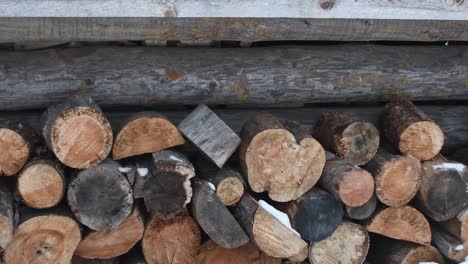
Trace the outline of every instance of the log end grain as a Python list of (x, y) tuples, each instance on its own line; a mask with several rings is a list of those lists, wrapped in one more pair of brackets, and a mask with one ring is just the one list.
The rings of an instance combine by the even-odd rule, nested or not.
[(7, 128), (0, 127), (0, 176), (11, 176), (17, 173), (25, 164), (30, 154), (30, 147), (26, 140), (18, 133), (11, 129)]
[(428, 222), (424, 215), (417, 210), (409, 206), (405, 206), (401, 207), (393, 207), (387, 208), (377, 213), (371, 221), (367, 228), (368, 231), (392, 238), (402, 240), (408, 241), (420, 244), (427, 245), (431, 243), (431, 230)]
[(366, 257), (369, 247), (369, 237), (367, 232), (364, 227), (350, 222), (343, 222), (333, 233), (331, 236), (321, 241), (312, 243), (309, 250), (309, 259), (312, 264), (333, 264), (338, 263), (361, 264)]
[(429, 160), (436, 156), (441, 150), (444, 143), (444, 135), (441, 129), (438, 125), (431, 121), (422, 121), (411, 124), (401, 133), (399, 141), (399, 148), (402, 153), (409, 154), (420, 160)]
[(424, 245), (419, 245), (419, 246), (409, 252), (405, 257), (402, 262), (402, 264), (414, 264), (424, 262), (433, 262), (441, 264), (445, 263), (443, 256), (440, 253), (436, 248), (430, 245), (422, 246)]
[(371, 199), (363, 205), (361, 206), (356, 207), (352, 207), (345, 205), (345, 208), (346, 216), (351, 219), (358, 220), (363, 220), (367, 219), (372, 216), (376, 208), (377, 204), (377, 199), (375, 195), (372, 195)]
[(229, 206), (235, 205), (241, 198), (244, 193), (245, 189), (243, 182), (239, 178), (235, 177), (229, 177), (225, 179), (224, 179), (217, 184), (216, 189), (216, 194), (217, 196), (224, 205)]
[(36, 209), (48, 208), (57, 205), (61, 200), (65, 191), (65, 180), (62, 169), (54, 162), (47, 160), (38, 160), (28, 163), (20, 173), (18, 177), (17, 186), (18, 192), (25, 204)]
[[(151, 153), (186, 143), (185, 140), (176, 127), (168, 120), (160, 116), (142, 116), (133, 119), (122, 128), (116, 136), (112, 152), (114, 160), (117, 160), (133, 156), (147, 153)], [(143, 115), (145, 112), (139, 114)]]
[(148, 264), (195, 264), (195, 257), (199, 249), (201, 241), (200, 229), (194, 219), (189, 216), (183, 215), (185, 216), (178, 216), (169, 220), (164, 220), (153, 218), (148, 225), (143, 236), (142, 245), (143, 254)]
[(370, 199), (373, 194), (374, 190), (374, 180), (370, 173), (365, 170), (361, 169), (351, 170), (352, 171), (347, 172), (348, 176), (344, 177), (340, 186), (339, 197), (342, 202), (347, 205), (355, 207), (364, 205)]
[(379, 200), (386, 205), (391, 206), (403, 206), (410, 202), (417, 193), (418, 190), (421, 183), (421, 164), (417, 159), (410, 155), (406, 155), (404, 156), (398, 156), (385, 164), (378, 175), (375, 175), (376, 194)]
[(30, 219), (18, 226), (15, 232), (13, 239), (4, 253), (4, 260), (5, 264), (20, 264), (35, 263), (39, 264), (54, 263), (61, 264), (70, 263), (74, 252), (78, 245), (81, 239), (79, 224), (69, 217), (61, 216), (38, 216)]
[(106, 118), (100, 113), (94, 109), (87, 107), (74, 107), (66, 110), (54, 121), (50, 128), (50, 143), (52, 150), (60, 161), (67, 166), (78, 169), (84, 169), (97, 164), (104, 160), (110, 152), (112, 147), (113, 136), (111, 127)]
[(375, 126), (368, 122), (357, 121), (359, 122), (353, 122), (344, 129), (339, 137), (335, 137), (336, 153), (346, 161), (358, 165), (363, 165), (373, 158), (377, 151), (379, 146), (380, 140), (379, 132)]

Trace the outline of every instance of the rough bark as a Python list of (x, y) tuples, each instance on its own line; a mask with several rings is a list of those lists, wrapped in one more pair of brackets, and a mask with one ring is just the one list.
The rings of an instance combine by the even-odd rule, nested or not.
[(133, 204), (133, 196), (131, 187), (126, 177), (118, 171), (119, 165), (116, 161), (107, 160), (101, 164), (79, 172), (76, 178), (72, 180), (68, 187), (68, 194), (67, 192), (68, 203), (78, 221), (92, 229), (101, 231), (114, 229), (122, 223), (127, 218), (131, 211)]
[(179, 145), (184, 144), (185, 140), (178, 130), (166, 117), (159, 113), (155, 112), (140, 112), (131, 116), (124, 124), (116, 135), (112, 151), (113, 160), (117, 160), (133, 156), (147, 153), (151, 153)]
[(220, 201), (226, 206), (232, 206), (236, 204), (240, 200), (244, 193), (245, 189), (244, 182), (241, 175), (237, 172), (229, 168), (225, 168), (218, 171), (212, 181), (214, 185), (216, 190), (216, 194)]
[(322, 114), (320, 121), (315, 131), (314, 135), (324, 148), (331, 151), (348, 162), (357, 165), (363, 165), (373, 158), (379, 146), (380, 139), (379, 132), (375, 126), (368, 122), (366, 122), (351, 114), (345, 113), (327, 112)]
[(20, 171), (27, 161), (33, 151), (34, 146), (36, 143), (35, 135), (31, 127), (23, 123), (12, 121), (6, 119), (0, 118), (0, 149), (2, 150), (0, 153), (0, 176), (11, 176)]
[(399, 149), (402, 153), (411, 155), (420, 160), (430, 160), (438, 154), (444, 144), (444, 135), (440, 127), (423, 112), (407, 99), (400, 98), (391, 102), (385, 106), (385, 111), (383, 120), (384, 130), (386, 137), (393, 146)]
[(468, 243), (463, 244), (458, 240), (452, 236), (448, 233), (441, 229), (435, 224), (431, 225), (432, 237), (432, 243), (444, 256), (453, 261), (460, 262), (464, 261), (465, 258), (468, 254)]
[(241, 166), (253, 191), (258, 192), (267, 191), (270, 198), (275, 201), (281, 202), (285, 202), (297, 199), (314, 186), (319, 179), (322, 172), (325, 161), (325, 155), (322, 146), (311, 136), (304, 133), (304, 128), (300, 125), (296, 123), (290, 123), (283, 126), (277, 118), (267, 113), (261, 113), (256, 115), (246, 122), (243, 127), (241, 133), (242, 142), (240, 148), (240, 156)]
[(459, 163), (449, 161), (441, 155), (439, 155), (429, 161), (422, 162), (422, 171), (421, 186), (416, 196), (415, 203), (416, 207), (435, 221), (446, 221), (456, 216), (466, 205), (466, 184), (463, 178), (464, 170), (464, 165)]
[(388, 206), (403, 206), (410, 202), (416, 194), (419, 189), (421, 182), (421, 164), (417, 159), (410, 155), (392, 155), (383, 148), (380, 148), (376, 154), (363, 168), (370, 172), (374, 177), (376, 195), (381, 202)]
[(465, 208), (455, 217), (446, 221), (438, 222), (438, 223), (442, 229), (443, 229), (459, 240), (463, 243), (467, 243), (468, 241), (468, 208)]
[(50, 106), (44, 113), (41, 119), (42, 129), (42, 134), (49, 148), (63, 164), (76, 169), (84, 169), (97, 164), (104, 160), (110, 152), (112, 147), (113, 136), (111, 127), (98, 105), (89, 97), (85, 96), (72, 96), (62, 103)]
[(172, 150), (164, 150), (152, 153), (152, 159), (146, 164), (148, 168), (139, 168), (148, 171), (143, 171), (143, 174), (137, 173), (134, 188), (134, 194), (135, 198), (143, 198), (146, 207), (149, 213), (156, 217), (164, 219), (168, 219), (184, 211), (187, 204), (191, 201), (192, 193), (192, 188), (189, 180), (195, 176), (195, 169), (186, 156), (179, 152)]
[(142, 246), (143, 254), (148, 264), (196, 264), (195, 257), (199, 249), (201, 241), (201, 237), (199, 227), (192, 217), (185, 215), (181, 215), (168, 220), (162, 220), (154, 217), (147, 226), (142, 241)]
[(374, 192), (374, 181), (370, 173), (365, 170), (345, 161), (337, 156), (329, 152), (326, 152), (326, 157), (327, 159), (319, 183), (320, 187), (321, 187), (332, 194), (346, 205), (355, 207), (364, 205), (371, 197)]
[(344, 206), (345, 210), (345, 213), (348, 218), (356, 220), (363, 220), (367, 219), (372, 216), (372, 215), (376, 209), (377, 203), (377, 199), (375, 195), (372, 195), (370, 199), (364, 205), (356, 207), (351, 207), (346, 205)]
[(369, 235), (363, 226), (349, 222), (343, 222), (330, 236), (323, 240), (311, 243), (309, 251), (309, 259), (312, 264), (327, 264), (338, 263), (361, 264), (365, 259), (369, 249)]
[(14, 230), (15, 223), (14, 219), (15, 215), (14, 210), (14, 202), (12, 193), (4, 183), (0, 184), (0, 252), (3, 252), (9, 244), (12, 239)]

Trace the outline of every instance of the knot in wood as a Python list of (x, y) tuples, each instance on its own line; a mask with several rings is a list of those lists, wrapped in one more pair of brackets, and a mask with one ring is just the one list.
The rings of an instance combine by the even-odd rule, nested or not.
[(332, 0), (321, 0), (320, 3), (320, 7), (325, 10), (328, 10), (332, 8), (333, 7), (335, 2)]

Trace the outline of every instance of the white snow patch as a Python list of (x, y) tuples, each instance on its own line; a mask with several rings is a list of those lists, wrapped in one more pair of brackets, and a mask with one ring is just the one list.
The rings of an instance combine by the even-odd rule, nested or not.
[(457, 171), (461, 174), (463, 175), (465, 167), (465, 165), (461, 163), (441, 163), (443, 164), (433, 165), (434, 170), (435, 169), (452, 169)]
[(131, 171), (133, 169), (129, 167), (120, 167), (118, 168), (119, 172), (123, 173), (127, 173)]
[(455, 248), (456, 251), (459, 251), (464, 249), (464, 246), (460, 244), (461, 245), (457, 245)]
[(216, 191), (216, 189), (215, 185), (210, 182), (208, 182), (209, 187), (214, 191)]
[(142, 177), (148, 176), (147, 175), (149, 171), (148, 168), (138, 168), (137, 170), (139, 175)]
[(298, 236), (301, 237), (299, 233), (294, 229), (292, 227), (288, 215), (278, 210), (263, 200), (259, 200), (258, 202), (259, 206), (266, 210), (267, 211), (271, 214), (285, 226), (293, 232)]
[(183, 163), (183, 160), (180, 159), (175, 156), (171, 155), (170, 154), (169, 158), (176, 161)]
[(466, 256), (463, 262), (459, 263), (462, 264), (468, 264), (468, 256)]

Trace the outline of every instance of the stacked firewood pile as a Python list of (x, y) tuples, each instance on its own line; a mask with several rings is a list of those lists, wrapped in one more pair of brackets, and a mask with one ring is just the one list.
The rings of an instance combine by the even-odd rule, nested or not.
[(34, 131), (25, 123), (0, 118), (0, 175), (4, 176), (0, 186), (0, 246), (5, 264), (42, 263), (113, 263), (136, 264), (280, 263), (380, 263), (462, 262), (468, 252), (468, 214), (466, 210), (466, 172), (464, 164), (449, 160), (439, 153), (444, 145), (444, 134), (440, 127), (409, 101), (400, 98), (387, 104), (383, 110), (380, 124), (374, 124), (348, 113), (324, 113), (313, 131), (294, 121), (281, 120), (268, 113), (258, 113), (245, 123), (239, 136), (205, 105), (201, 105), (176, 126), (158, 112), (143, 112), (133, 115), (118, 128), (112, 127), (97, 104), (91, 98), (78, 96), (48, 108), (41, 118), (41, 131)]

